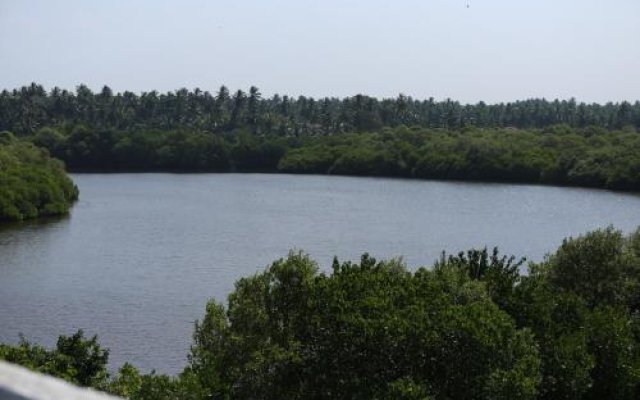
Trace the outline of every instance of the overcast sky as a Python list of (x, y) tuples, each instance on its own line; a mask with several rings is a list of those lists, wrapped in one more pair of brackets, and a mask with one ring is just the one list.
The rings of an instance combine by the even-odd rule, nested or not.
[(466, 102), (497, 102), (535, 97), (558, 98), (576, 97), (579, 101), (598, 102), (640, 99), (640, 0), (471, 0), (468, 9), (465, 0), (76, 0), (0, 0), (0, 87), (11, 89), (36, 81), (49, 89), (54, 86), (72, 89), (81, 82), (98, 91), (105, 83), (117, 91), (166, 91), (186, 87), (216, 92), (221, 83), (235, 89), (257, 85), (265, 95), (279, 94), (340, 97), (361, 93), (386, 98), (402, 93), (418, 98), (451, 98)]

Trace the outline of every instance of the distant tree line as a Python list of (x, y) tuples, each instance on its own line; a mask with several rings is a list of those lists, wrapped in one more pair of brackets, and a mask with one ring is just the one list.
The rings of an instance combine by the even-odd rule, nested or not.
[(401, 125), (434, 128), (456, 129), (467, 126), (492, 127), (540, 128), (560, 124), (576, 127), (598, 126), (607, 129), (620, 129), (626, 126), (640, 127), (640, 102), (631, 103), (627, 102), (600, 104), (578, 103), (575, 99), (550, 101), (539, 99), (493, 104), (464, 104), (451, 100), (437, 101), (432, 98), (421, 100), (402, 95), (395, 98), (379, 99), (363, 95), (344, 98), (330, 98), (294, 97), (275, 95), (265, 99), (255, 86), (246, 91), (239, 90), (232, 92), (224, 85), (214, 92), (182, 89), (165, 93), (153, 91), (136, 94), (132, 92), (115, 93), (106, 85), (100, 92), (94, 92), (84, 85), (79, 85), (74, 92), (55, 87), (48, 92), (43, 86), (33, 83), (22, 88), (0, 92), (0, 131), (8, 130), (20, 135), (32, 134), (44, 126), (81, 125), (96, 129), (133, 130), (188, 130), (209, 133), (222, 133), (244, 128), (257, 135), (273, 134), (284, 136), (315, 136), (351, 132), (367, 132)]
[(0, 222), (20, 220), (46, 216), (65, 214), (78, 196), (78, 189), (66, 174), (63, 163), (50, 157), (47, 151), (37, 147), (30, 143), (17, 140), (10, 132), (0, 132)]
[(453, 101), (415, 100), (402, 95), (395, 99), (377, 99), (360, 95), (344, 99), (274, 96), (266, 100), (254, 86), (246, 93), (240, 90), (232, 94), (224, 86), (215, 93), (184, 89), (163, 94), (148, 92), (139, 95), (129, 92), (115, 94), (106, 86), (97, 94), (82, 84), (73, 92), (55, 88), (48, 92), (40, 85), (32, 84), (19, 89), (0, 92), (0, 130), (7, 129), (21, 139), (48, 149), (51, 155), (64, 161), (71, 171), (280, 172), (495, 181), (573, 185), (623, 190), (640, 190), (640, 103), (577, 104), (574, 100), (562, 101), (530, 100), (512, 103), (463, 105)]
[(316, 138), (308, 140), (302, 146), (287, 151), (278, 164), (278, 171), (296, 173), (328, 173), (333, 174), (407, 177), (412, 178), (535, 183), (582, 186), (623, 190), (640, 190), (640, 135), (633, 130), (625, 131), (604, 131), (598, 128), (579, 129), (561, 125), (538, 130), (483, 129), (471, 128), (460, 131), (412, 129), (402, 127), (377, 133), (343, 135), (327, 138)]
[(18, 346), (0, 345), (0, 358), (80, 384), (91, 386), (135, 400), (203, 399), (258, 399), (503, 400), (637, 400), (640, 396), (640, 230), (628, 237), (609, 227), (566, 241), (543, 262), (529, 265), (528, 275), (519, 273), (524, 261), (482, 249), (442, 257), (433, 267), (409, 271), (400, 260), (378, 261), (365, 253), (359, 263), (334, 261), (329, 273), (320, 272), (317, 264), (303, 253), (290, 253), (287, 258), (276, 261), (262, 273), (238, 280), (225, 305), (209, 301), (204, 318), (196, 324), (188, 365), (178, 377), (142, 373), (127, 363), (112, 377), (106, 371), (108, 352), (97, 345), (96, 337), (85, 339), (81, 331), (70, 337), (60, 336), (56, 348), (49, 350), (22, 340)]

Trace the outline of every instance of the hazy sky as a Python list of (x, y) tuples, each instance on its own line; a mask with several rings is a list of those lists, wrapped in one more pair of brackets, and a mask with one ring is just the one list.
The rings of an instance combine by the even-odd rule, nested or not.
[(597, 102), (640, 99), (640, 0), (470, 0), (470, 9), (463, 0), (144, 0), (0, 0), (0, 88), (14, 88), (32, 82), (72, 89), (81, 82), (97, 90), (105, 83), (117, 91), (167, 91), (183, 87), (214, 91), (223, 83), (234, 89), (257, 85), (265, 95), (280, 94), (320, 96), (345, 96), (360, 93), (389, 98), (401, 92), (419, 98), (452, 98), (465, 102), (504, 101), (534, 97), (561, 98), (576, 97), (580, 101)]

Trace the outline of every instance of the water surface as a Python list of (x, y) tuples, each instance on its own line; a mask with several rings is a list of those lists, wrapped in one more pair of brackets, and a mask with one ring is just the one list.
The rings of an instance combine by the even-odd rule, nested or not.
[(225, 299), (237, 278), (262, 270), (270, 261), (285, 256), (290, 249), (305, 249), (327, 270), (334, 255), (355, 261), (365, 251), (379, 258), (403, 256), (410, 267), (432, 264), (442, 250), (453, 252), (473, 247), (499, 246), (502, 252), (540, 261), (566, 237), (612, 224), (628, 233), (640, 223), (640, 196), (585, 189), (516, 185), (457, 183), (408, 180), (316, 176), (240, 174), (83, 174), (72, 176), (80, 189), (80, 199), (69, 217), (43, 223), (23, 224), (0, 228), (0, 342), (17, 343), (19, 332), (37, 342), (53, 346), (58, 335), (82, 328), (89, 334), (98, 334), (103, 345), (111, 349), (112, 367), (129, 360), (145, 371), (175, 373), (183, 368), (191, 339), (193, 321), (202, 316), (207, 298)]

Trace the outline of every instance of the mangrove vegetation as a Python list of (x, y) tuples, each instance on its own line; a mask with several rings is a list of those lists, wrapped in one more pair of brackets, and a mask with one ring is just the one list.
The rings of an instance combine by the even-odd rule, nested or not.
[(47, 151), (30, 143), (18, 140), (10, 132), (0, 132), (0, 221), (14, 221), (46, 216), (65, 214), (78, 196), (78, 189), (66, 174), (63, 163), (50, 157)]
[(455, 130), (397, 127), (371, 132), (309, 137), (260, 136), (241, 130), (232, 134), (222, 135), (183, 131), (103, 131), (77, 126), (68, 131), (54, 128), (42, 128), (29, 139), (34, 143), (49, 150), (52, 155), (63, 160), (72, 171), (96, 171), (269, 172), (374, 176), (569, 185), (620, 190), (640, 190), (640, 135), (633, 129), (609, 131), (599, 128), (572, 128), (563, 124), (543, 129), (529, 130), (467, 128)]
[(380, 176), (572, 185), (620, 190), (640, 190), (640, 103), (583, 104), (572, 99), (567, 101), (536, 99), (511, 103), (463, 105), (454, 101), (417, 100), (402, 95), (394, 99), (378, 99), (360, 95), (343, 99), (275, 96), (265, 99), (256, 87), (233, 94), (223, 85), (215, 94), (197, 89), (163, 93), (115, 93), (106, 86), (97, 94), (82, 84), (73, 92), (55, 88), (48, 92), (41, 85), (33, 84), (0, 94), (0, 127), (47, 150), (55, 157), (63, 160), (71, 171), (133, 172), (138, 171), (221, 172), (273, 172)]
[(304, 253), (292, 253), (255, 275), (238, 280), (226, 303), (208, 302), (203, 320), (196, 322), (188, 364), (179, 376), (144, 374), (128, 363), (111, 376), (106, 369), (108, 352), (100, 347), (96, 337), (85, 338), (82, 332), (60, 337), (54, 349), (47, 349), (24, 340), (18, 345), (0, 345), (0, 358), (37, 370), (133, 399), (314, 399), (553, 400), (570, 399), (593, 400), (634, 400), (640, 395), (640, 230), (628, 237), (610, 227), (567, 240), (541, 263), (530, 263), (526, 274), (521, 273), (525, 261), (484, 249), (444, 255), (432, 267), (408, 269), (401, 260), (378, 261), (365, 253), (359, 263), (337, 261), (323, 273), (317, 264)]

